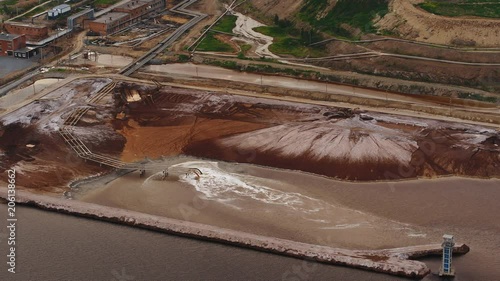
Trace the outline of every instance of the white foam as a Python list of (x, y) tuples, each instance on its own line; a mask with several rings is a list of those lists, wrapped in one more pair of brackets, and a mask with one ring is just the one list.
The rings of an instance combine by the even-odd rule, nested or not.
[(427, 234), (419, 234), (415, 233), (411, 233), (407, 235), (409, 236), (407, 237), (419, 238), (423, 238), (427, 237)]
[(358, 228), (362, 226), (363, 225), (367, 225), (367, 223), (356, 223), (354, 224), (339, 224), (334, 226), (326, 227), (321, 227), (320, 229), (338, 230), (347, 229)]
[(297, 210), (308, 213), (317, 212), (323, 209), (325, 204), (323, 201), (308, 197), (298, 193), (290, 192), (286, 192), (270, 188), (257, 183), (259, 179), (252, 176), (237, 174), (224, 171), (219, 167), (217, 162), (200, 162), (195, 161), (191, 162), (187, 162), (175, 165), (171, 167), (175, 169), (184, 168), (186, 171), (191, 168), (197, 168), (201, 170), (203, 174), (197, 179), (189, 175), (184, 174), (179, 177), (181, 182), (187, 183), (203, 194), (207, 199), (218, 200), (223, 200), (243, 198), (248, 198), (268, 204), (282, 205)]

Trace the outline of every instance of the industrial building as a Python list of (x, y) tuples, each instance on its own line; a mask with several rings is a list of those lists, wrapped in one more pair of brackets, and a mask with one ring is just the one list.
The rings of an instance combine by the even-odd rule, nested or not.
[(71, 11), (71, 6), (67, 4), (62, 4), (57, 6), (56, 6), (47, 12), (48, 19), (53, 19), (57, 18), (61, 15), (65, 14)]
[(114, 8), (111, 13), (106, 14), (89, 23), (89, 29), (93, 32), (103, 35), (107, 35), (118, 31), (126, 27), (139, 21), (147, 15), (153, 12), (158, 12), (165, 8), (165, 0), (133, 0)]
[(117, 31), (129, 25), (128, 22), (130, 18), (128, 13), (111, 12), (98, 18), (95, 20), (89, 23), (89, 29), (94, 32), (98, 33), (101, 35), (106, 35)]
[(78, 27), (82, 28), (86, 28), (87, 27), (90, 20), (94, 19), (94, 9), (89, 8), (81, 11), (72, 15), (67, 18), (67, 28), (71, 30)]
[(4, 28), (8, 33), (13, 34), (22, 34), (26, 35), (26, 40), (31, 41), (37, 41), (48, 37), (48, 27), (44, 25), (39, 25), (27, 23), (19, 22), (13, 22), (9, 21), (4, 23)]
[(12, 34), (0, 33), (0, 56), (13, 56), (15, 51), (26, 47), (26, 37), (23, 35)]
[(26, 37), (27, 36), (23, 35), (0, 33), (0, 56), (12, 56), (22, 58), (29, 58), (37, 54), (38, 54), (38, 50), (35, 48), (26, 47)]

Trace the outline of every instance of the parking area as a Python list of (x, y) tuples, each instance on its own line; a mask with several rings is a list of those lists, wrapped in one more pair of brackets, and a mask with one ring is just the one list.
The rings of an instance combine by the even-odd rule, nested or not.
[(0, 78), (2, 78), (6, 76), (11, 73), (24, 69), (34, 66), (37, 63), (31, 60), (12, 57), (0, 57)]

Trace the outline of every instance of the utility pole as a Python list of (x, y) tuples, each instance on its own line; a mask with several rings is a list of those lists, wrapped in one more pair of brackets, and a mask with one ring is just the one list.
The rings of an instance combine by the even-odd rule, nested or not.
[(450, 94), (449, 101), (449, 114), (451, 117), (452, 113), (452, 107), (451, 100), (452, 102), (451, 97), (451, 96)]

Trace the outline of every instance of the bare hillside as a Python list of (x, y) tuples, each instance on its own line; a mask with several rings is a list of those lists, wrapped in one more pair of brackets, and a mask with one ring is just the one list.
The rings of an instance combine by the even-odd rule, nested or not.
[(288, 18), (296, 14), (300, 9), (304, 2), (304, 0), (250, 0), (251, 4), (267, 15), (271, 16), (277, 14), (281, 18)]
[(500, 46), (500, 20), (496, 19), (476, 18), (453, 18), (435, 15), (425, 11), (414, 5), (423, 2), (423, 0), (392, 0), (390, 6), (390, 11), (377, 25), (382, 29), (393, 31), (403, 37), (408, 39), (412, 39), (431, 43), (444, 44), (460, 43), (487, 47)]

